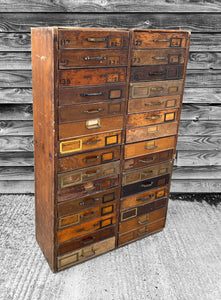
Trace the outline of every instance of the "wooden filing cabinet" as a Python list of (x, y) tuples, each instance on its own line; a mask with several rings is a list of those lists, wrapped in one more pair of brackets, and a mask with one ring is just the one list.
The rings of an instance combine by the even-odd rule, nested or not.
[(32, 29), (33, 106), (34, 110), (35, 187), (36, 217), (36, 238), (53, 272), (61, 270), (161, 230), (165, 225), (171, 176), (175, 154), (189, 47), (190, 34), (186, 31), (167, 31), (161, 30), (84, 28), (47, 27)]

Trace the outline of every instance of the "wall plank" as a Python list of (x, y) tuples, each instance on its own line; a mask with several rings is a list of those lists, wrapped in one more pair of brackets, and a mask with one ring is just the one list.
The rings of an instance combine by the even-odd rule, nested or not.
[(31, 121), (0, 121), (0, 135), (33, 135), (33, 122)]
[(172, 180), (171, 185), (171, 193), (220, 193), (221, 191), (221, 180), (219, 179), (207, 180), (209, 179), (204, 180), (200, 180), (194, 179), (196, 180)]
[(32, 152), (34, 151), (33, 140), (33, 136), (1, 136), (0, 134), (0, 152)]
[(221, 166), (197, 166), (193, 168), (193, 167), (186, 166), (180, 167), (176, 167), (174, 166), (173, 170), (172, 179), (186, 179), (190, 180), (195, 179), (216, 179), (220, 178), (221, 180)]
[(0, 120), (33, 120), (33, 112), (32, 105), (30, 104), (1, 104), (0, 109)]
[(32, 95), (32, 89), (30, 88), (0, 88), (0, 104), (13, 103), (31, 103), (33, 102)]
[(221, 106), (217, 105), (210, 105), (206, 104), (202, 105), (190, 104), (183, 104), (181, 114), (181, 119), (184, 120), (192, 120), (196, 121), (201, 120), (199, 121), (206, 120), (221, 120)]
[(31, 70), (31, 53), (29, 52), (0, 52), (0, 70), (14, 70), (18, 69)]
[(214, 150), (210, 151), (199, 150), (193, 151), (184, 151), (180, 150), (178, 151), (177, 152), (177, 166), (193, 166), (191, 167), (200, 166), (207, 166), (220, 165), (221, 159), (221, 151)]
[(221, 136), (190, 136), (192, 135), (186, 136), (178, 135), (178, 139), (177, 150), (183, 150), (187, 151), (198, 150), (221, 150)]
[(34, 166), (34, 156), (33, 152), (14, 152), (8, 153), (10, 152), (1, 153), (0, 151), (0, 167), (7, 166), (15, 167), (20, 166)]
[(23, 193), (25, 194), (30, 193), (34, 193), (34, 181), (32, 180), (7, 180), (1, 181), (0, 179), (0, 193), (9, 194), (19, 194)]
[(0, 167), (0, 181), (3, 180), (34, 180), (34, 167)]

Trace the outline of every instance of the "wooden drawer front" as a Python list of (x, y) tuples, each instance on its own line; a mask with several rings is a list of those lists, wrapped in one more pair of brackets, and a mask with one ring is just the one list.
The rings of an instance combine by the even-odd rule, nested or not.
[(166, 109), (179, 108), (181, 105), (181, 96), (179, 95), (175, 95), (171, 96), (167, 96), (157, 97), (145, 99), (130, 99), (128, 102), (128, 114), (143, 112), (153, 111)]
[(167, 197), (168, 195), (168, 186), (164, 186), (162, 189), (162, 187), (151, 190), (147, 192), (140, 193), (126, 198), (122, 198), (121, 201), (120, 208), (121, 210), (129, 208), (146, 203), (148, 203), (154, 200), (156, 200), (163, 197)]
[(124, 160), (123, 165), (123, 169), (125, 170), (129, 170), (146, 166), (169, 160), (173, 159), (172, 158), (173, 151), (171, 148), (170, 150), (159, 152), (152, 154), (145, 155), (130, 159)]
[(58, 243), (61, 243), (66, 241), (95, 231), (112, 225), (116, 223), (116, 218), (115, 214), (111, 214), (111, 215), (101, 217), (95, 220), (85, 223), (77, 225), (64, 229), (58, 231), (57, 233), (57, 237)]
[(78, 249), (98, 242), (104, 240), (113, 236), (115, 236), (116, 232), (116, 226), (110, 226), (110, 227), (103, 229), (97, 231), (93, 233), (85, 235), (82, 237), (75, 239), (70, 240), (63, 243), (60, 243), (58, 246), (58, 255), (62, 255), (64, 254)]
[(83, 121), (71, 123), (60, 124), (59, 127), (59, 138), (60, 140), (84, 135), (95, 134), (101, 132), (103, 132), (115, 130), (121, 130), (123, 127), (123, 116), (115, 116), (117, 117), (103, 118), (93, 118), (86, 120), (88, 121)]
[(128, 144), (124, 146), (124, 155), (125, 159), (139, 156), (151, 153), (154, 153), (159, 151), (163, 151), (169, 149), (174, 148), (176, 140), (176, 136), (168, 136), (170, 137), (165, 137), (148, 141), (141, 142), (133, 144)]
[(76, 185), (77, 186), (68, 187), (63, 189), (59, 189), (57, 192), (57, 196), (58, 202), (64, 201), (78, 197), (81, 197), (89, 195), (93, 193), (109, 189), (118, 186), (119, 182), (119, 180), (118, 175), (117, 175), (106, 178), (98, 179), (84, 183)]
[(119, 174), (120, 162), (121, 161), (117, 161), (105, 164), (104, 164), (97, 166), (90, 167), (63, 173), (62, 174), (58, 174), (58, 187), (59, 189), (69, 187), (67, 186), (72, 186), (76, 185), (96, 179), (114, 175)]
[(135, 31), (133, 34), (133, 48), (137, 49), (146, 48), (181, 48), (186, 47), (186, 44), (188, 37), (189, 34), (185, 32), (179, 32), (151, 31), (151, 29), (148, 33), (148, 31)]
[(98, 68), (84, 69), (60, 70), (59, 73), (59, 86), (64, 87), (78, 86), (87, 85), (103, 84), (110, 83), (125, 82), (126, 80), (126, 67), (120, 67), (116, 68)]
[(131, 99), (140, 98), (146, 98), (160, 96), (177, 95), (181, 95), (182, 91), (183, 80), (173, 80), (169, 81), (158, 81), (154, 82), (138, 83), (130, 83), (130, 97)]
[(116, 131), (114, 132), (110, 132), (96, 135), (88, 136), (80, 138), (68, 140), (66, 141), (60, 142), (59, 147), (60, 151), (60, 155), (63, 155), (72, 153), (76, 153), (84, 151), (91, 150), (97, 148), (101, 148), (121, 144), (121, 136), (122, 132), (120, 131)]
[(61, 270), (68, 267), (82, 262), (97, 256), (101, 254), (111, 250), (115, 248), (115, 237), (112, 237), (99, 242), (81, 249), (64, 255), (57, 258), (57, 266), (58, 270)]
[(165, 123), (170, 122), (176, 121), (178, 117), (178, 109), (174, 109), (170, 110), (160, 110), (152, 112), (141, 113), (128, 115), (127, 117), (127, 121), (126, 126), (128, 128), (132, 127), (136, 127), (148, 125), (153, 124), (157, 124), (165, 122)]
[(155, 232), (157, 232), (163, 229), (165, 225), (165, 219), (162, 219), (160, 220), (147, 225), (143, 226), (138, 229), (132, 231), (119, 235), (118, 241), (118, 245), (122, 245), (136, 240), (142, 238), (151, 234)]
[(58, 229), (62, 229), (68, 227), (91, 221), (92, 220), (103, 216), (107, 216), (113, 213), (116, 213), (116, 204), (114, 203), (110, 204), (108, 204), (97, 207), (91, 208), (87, 210), (82, 211), (77, 213), (62, 217), (58, 219)]
[(107, 148), (109, 149), (96, 150), (89, 152), (84, 153), (70, 156), (61, 158), (59, 160), (58, 168), (58, 172), (68, 171), (85, 167), (88, 167), (93, 165), (97, 165), (113, 161), (120, 159), (120, 146), (116, 146), (118, 147)]
[(150, 139), (163, 137), (166, 136), (173, 135), (177, 134), (178, 126), (178, 122), (173, 122), (164, 124), (166, 123), (152, 125), (143, 127), (128, 129), (126, 131), (126, 143), (130, 143), (137, 142)]
[[(135, 207), (122, 211), (121, 210), (120, 217), (120, 222), (128, 221), (129, 220), (134, 218), (139, 217), (145, 214), (147, 214), (156, 210), (166, 207), (167, 200), (165, 198), (163, 199), (157, 200), (150, 203), (148, 203), (144, 205)], [(146, 219), (145, 221), (139, 221), (140, 224), (147, 223)]]
[(148, 214), (145, 214), (139, 217), (129, 220), (125, 222), (120, 223), (119, 228), (119, 233), (121, 234), (138, 228), (142, 226), (146, 225), (150, 223), (166, 217), (166, 207), (155, 211)]
[(147, 66), (133, 67), (131, 68), (130, 79), (131, 82), (147, 81), (166, 80), (171, 80), (182, 79), (183, 75), (184, 67), (184, 65), (154, 65), (152, 66)]
[(146, 167), (139, 169), (134, 170), (126, 172), (123, 173), (122, 184), (123, 186), (145, 180), (145, 179), (149, 178), (154, 177), (165, 174), (170, 173), (171, 169), (171, 161), (169, 162), (167, 162)]
[(132, 66), (151, 65), (161, 65), (166, 64), (171, 65), (184, 64), (185, 58), (185, 49), (159, 49), (161, 50), (155, 49), (149, 49), (145, 50), (133, 50), (132, 53), (132, 61), (131, 59)]
[(119, 49), (128, 48), (129, 42), (129, 32), (121, 30), (115, 30), (95, 29), (85, 28), (84, 30), (75, 28), (74, 30), (62, 29), (59, 30), (59, 49), (66, 48), (102, 48)]
[(110, 116), (121, 115), (124, 113), (125, 101), (108, 101), (110, 102), (105, 102), (84, 104), (68, 106), (64, 106), (59, 108), (59, 123), (64, 123), (82, 120), (97, 118), (106, 117)]
[(128, 63), (128, 50), (101, 50), (93, 49), (89, 50), (79, 49), (75, 50), (65, 49), (59, 51), (59, 69), (66, 69), (76, 67), (104, 67), (126, 66)]
[(123, 186), (122, 187), (121, 193), (121, 197), (126, 197), (140, 192), (147, 191), (154, 188), (163, 186), (169, 184), (170, 174), (167, 174), (162, 176), (152, 178), (147, 180), (148, 179), (141, 181), (135, 183)]
[(59, 105), (67, 105), (84, 103), (99, 102), (100, 102), (108, 100), (114, 101), (112, 100), (125, 100), (126, 85), (125, 83), (123, 83), (118, 84), (109, 84), (101, 85), (73, 87), (71, 88), (60, 88), (59, 91)]
[(119, 200), (120, 194), (120, 188), (112, 188), (89, 196), (76, 199), (63, 202), (58, 204), (57, 208), (58, 218), (69, 215), (71, 213), (76, 213), (84, 209), (95, 207), (105, 204), (112, 204), (114, 201)]

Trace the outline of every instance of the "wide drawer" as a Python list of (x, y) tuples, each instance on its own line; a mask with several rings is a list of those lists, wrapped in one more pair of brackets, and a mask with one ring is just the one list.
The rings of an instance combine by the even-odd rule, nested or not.
[(159, 187), (169, 184), (170, 174), (166, 174), (166, 175), (161, 176), (148, 179), (134, 183), (128, 185), (122, 186), (121, 195), (121, 197), (127, 197), (127, 196), (146, 191)]
[(58, 244), (58, 255), (62, 255), (64, 254), (78, 249), (98, 242), (104, 240), (113, 236), (115, 236), (116, 232), (116, 226), (111, 226), (94, 232), (83, 236), (79, 238), (70, 240), (62, 243)]
[(163, 229), (165, 225), (165, 219), (160, 219), (162, 220), (159, 220), (150, 224), (143, 226), (135, 230), (122, 234), (119, 235), (118, 240), (118, 246), (129, 243), (138, 239), (143, 238), (155, 232), (157, 232)]
[(120, 67), (116, 68), (92, 68), (82, 69), (60, 70), (59, 73), (59, 86), (61, 87), (65, 87), (78, 86), (87, 85), (104, 84), (109, 83), (126, 82), (126, 67)]
[(124, 159), (123, 165), (123, 169), (125, 170), (129, 170), (146, 166), (158, 163), (172, 159), (173, 150), (171, 148), (170, 150), (159, 152), (153, 153), (155, 154), (150, 154), (137, 157), (125, 160)]
[(165, 137), (157, 139), (135, 143), (133, 144), (128, 144), (124, 146), (124, 155), (125, 159), (130, 158), (131, 158), (143, 155), (157, 152), (162, 151), (173, 148), (175, 147), (176, 137), (177, 136), (168, 136), (170, 137)]
[(78, 50), (72, 49), (64, 49), (59, 51), (59, 69), (66, 69), (74, 67), (79, 67), (83, 68), (92, 67), (105, 67), (126, 66), (128, 63), (128, 50), (118, 50), (114, 49), (110, 50), (109, 49), (105, 50), (101, 49), (76, 49)]
[(110, 237), (112, 238), (106, 239), (104, 240), (94, 244), (64, 255), (57, 258), (57, 262), (58, 270), (61, 270), (68, 267), (82, 262), (88, 259), (90, 259), (115, 248), (115, 237)]
[(120, 165), (120, 161), (119, 160), (117, 161), (108, 163), (81, 169), (58, 174), (58, 188), (60, 189), (81, 184), (92, 180), (101, 178), (115, 175), (119, 174)]
[(169, 189), (168, 186), (164, 186), (164, 187), (157, 188), (149, 191), (147, 192), (139, 193), (125, 198), (121, 198), (120, 205), (120, 209), (123, 210), (135, 206), (151, 202), (152, 201), (159, 199), (163, 197), (167, 197)]
[(75, 28), (73, 29), (59, 29), (58, 37), (59, 41), (59, 48), (102, 48), (119, 49), (128, 48), (129, 42), (129, 31), (114, 29), (109, 30), (101, 28), (103, 29), (96, 28), (98, 29), (84, 28), (82, 31), (82, 28)]
[(113, 131), (105, 133), (90, 136), (80, 137), (82, 138), (73, 139), (61, 142), (59, 144), (60, 155), (70, 154), (72, 153), (81, 152), (89, 150), (92, 150), (96, 148), (101, 148), (121, 144), (121, 137), (122, 131), (118, 131), (112, 132)]
[(109, 148), (107, 149), (95, 150), (88, 152), (80, 154), (59, 158), (58, 165), (58, 172), (70, 171), (73, 170), (85, 167), (106, 163), (120, 159), (120, 146)]
[(153, 111), (167, 109), (177, 108), (181, 106), (181, 99), (180, 95), (171, 95), (173, 96), (168, 96), (156, 97), (145, 99), (146, 98), (136, 99), (130, 99), (128, 102), (128, 114), (143, 112)]
[(165, 174), (170, 173), (171, 169), (171, 161), (169, 162), (167, 162), (154, 165), (147, 167), (142, 168), (126, 172), (123, 173), (122, 184), (123, 186), (142, 181), (148, 178), (159, 176)]
[(146, 98), (159, 96), (178, 95), (182, 94), (183, 80), (172, 80), (170, 81), (158, 81), (152, 82), (134, 83), (130, 83), (130, 97), (131, 99), (140, 98)]
[(125, 101), (107, 101), (109, 102), (92, 103), (76, 105), (66, 106), (59, 107), (59, 123), (65, 123), (82, 120), (112, 116), (125, 114), (124, 113)]

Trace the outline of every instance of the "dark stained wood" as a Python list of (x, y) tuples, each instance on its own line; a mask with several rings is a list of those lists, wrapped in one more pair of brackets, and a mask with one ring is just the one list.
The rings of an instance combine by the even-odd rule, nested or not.
[(32, 152), (17, 152), (19, 153), (13, 152), (7, 152), (1, 153), (0, 151), (0, 166), (9, 166), (13, 167), (22, 166), (34, 166), (34, 156)]

